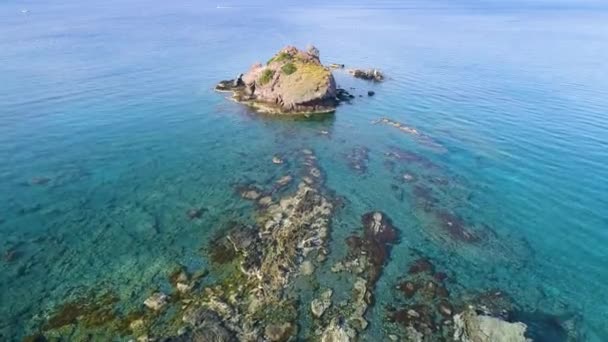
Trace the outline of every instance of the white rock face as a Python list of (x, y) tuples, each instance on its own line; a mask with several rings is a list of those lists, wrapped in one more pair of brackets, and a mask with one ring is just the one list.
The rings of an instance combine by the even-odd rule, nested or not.
[(527, 328), (525, 324), (520, 322), (510, 323), (494, 317), (482, 315), (478, 315), (471, 309), (454, 316), (454, 325), (455, 329), (454, 336), (454, 340), (464, 342), (529, 342), (532, 340), (525, 337), (524, 334)]
[(321, 342), (350, 342), (356, 338), (356, 331), (346, 324), (340, 324), (334, 319), (330, 324), (323, 332), (321, 338)]
[(159, 311), (161, 309), (167, 304), (168, 298), (164, 293), (158, 292), (157, 292), (144, 301), (144, 305), (151, 309), (155, 311)]
[(314, 266), (311, 261), (307, 260), (303, 262), (300, 267), (300, 270), (303, 275), (308, 276), (313, 274), (315, 269)]
[(330, 288), (328, 290), (321, 294), (321, 298), (315, 299), (311, 302), (311, 310), (314, 316), (318, 318), (320, 318), (323, 314), (331, 305), (332, 304), (331, 299), (333, 292)]

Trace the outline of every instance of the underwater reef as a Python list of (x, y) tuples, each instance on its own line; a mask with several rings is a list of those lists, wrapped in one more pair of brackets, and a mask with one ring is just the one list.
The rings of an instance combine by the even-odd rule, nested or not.
[[(331, 236), (334, 217), (344, 206), (344, 200), (326, 187), (325, 175), (313, 150), (303, 149), (292, 153), (276, 154), (268, 160), (277, 167), (277, 173), (264, 183), (247, 180), (233, 184), (235, 196), (252, 207), (252, 221), (230, 221), (223, 225), (204, 249), (211, 268), (193, 271), (179, 265), (165, 273), (170, 289), (150, 288), (148, 296), (139, 307), (126, 309), (121, 304), (121, 297), (110, 291), (84, 292), (59, 305), (45, 315), (38, 333), (27, 337), (25, 341), (85, 340), (90, 336), (107, 340), (160, 341), (324, 341), (359, 341), (372, 324), (380, 324), (387, 341), (520, 342), (532, 341), (535, 333), (527, 325), (552, 322), (560, 333), (560, 341), (576, 341), (576, 317), (563, 318), (544, 313), (529, 312), (500, 289), (463, 288), (457, 281), (458, 275), (416, 251), (411, 251), (414, 258), (394, 284), (391, 303), (375, 301), (378, 284), (391, 260), (391, 254), (402, 239), (407, 239), (385, 211), (373, 210), (361, 214), (358, 227), (343, 240), (332, 243), (344, 246), (344, 255), (332, 259)], [(430, 159), (407, 150), (392, 148), (383, 157), (398, 163), (391, 168), (400, 182), (398, 187), (410, 187), (413, 199), (422, 213), (438, 221), (432, 235), (441, 236), (440, 242), (446, 245), (450, 240), (461, 248), (474, 248), (492, 241), (492, 236), (470, 227), (468, 222), (440, 205), (444, 200), (438, 191), (450, 183), (442, 168)], [(345, 161), (355, 175), (363, 173), (371, 150), (358, 145), (345, 155)], [(416, 176), (400, 177), (399, 163), (405, 162), (413, 171), (412, 165), (431, 172), (425, 176), (417, 169)], [(340, 279), (342, 285), (334, 287), (319, 283), (320, 277), (328, 277), (321, 269)], [(195, 207), (185, 213), (189, 220), (198, 219), (206, 209)], [(375, 322), (367, 316), (375, 305), (384, 317), (383, 322)], [(297, 290), (303, 284), (311, 288), (312, 296), (304, 296)]]

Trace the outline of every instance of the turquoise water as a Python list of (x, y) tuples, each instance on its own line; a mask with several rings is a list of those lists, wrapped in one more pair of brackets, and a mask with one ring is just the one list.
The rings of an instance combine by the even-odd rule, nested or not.
[[(294, 154), (304, 148), (313, 150), (326, 176), (326, 186), (346, 203), (333, 219), (330, 261), (338, 260), (344, 252), (344, 238), (360, 228), (361, 214), (380, 209), (391, 217), (401, 236), (376, 287), (376, 303), (367, 316), (372, 323), (362, 336), (370, 341), (384, 338), (385, 306), (393, 303), (395, 285), (417, 255), (426, 255), (452, 278), (451, 293), (500, 289), (514, 298), (537, 341), (554, 341), (563, 336), (551, 323), (566, 319), (576, 322), (577, 341), (608, 341), (608, 267), (608, 64), (608, 9), (595, 2), (519, 3), (511, 6), (480, 2), (383, 2), (330, 5), (321, 3), (269, 5), (234, 2), (223, 4), (189, 1), (177, 3), (131, 1), (90, 4), (70, 0), (59, 3), (5, 1), (0, 7), (0, 338), (14, 341), (40, 330), (55, 308), (82, 292), (116, 292), (123, 308), (138, 307), (154, 288), (168, 289), (167, 274), (180, 263), (193, 272), (212, 267), (204, 250), (212, 237), (226, 222), (251, 220), (253, 206), (234, 193), (235, 184), (250, 180), (264, 185), (297, 169)], [(218, 80), (232, 77), (288, 43), (303, 47), (312, 42), (320, 49), (322, 61), (382, 69), (390, 78), (382, 84), (368, 84), (336, 71), (337, 83), (357, 96), (375, 90), (375, 97), (362, 96), (340, 107), (335, 115), (313, 120), (283, 120), (258, 116), (212, 90)], [(467, 243), (450, 236), (423, 206), (425, 199), (420, 189), (430, 189), (442, 210), (461, 216), (466, 226), (487, 236), (478, 243)], [(348, 155), (361, 146), (369, 150), (366, 173), (350, 169)], [(373, 121), (386, 117), (422, 131), (424, 139)], [(391, 163), (390, 151), (416, 152), (417, 158)], [(273, 154), (282, 154), (288, 163), (278, 166), (271, 162)], [(200, 219), (188, 218), (188, 210), (205, 208)], [(331, 283), (330, 262), (318, 277)], [(404, 182), (403, 173), (414, 175), (415, 182)]]

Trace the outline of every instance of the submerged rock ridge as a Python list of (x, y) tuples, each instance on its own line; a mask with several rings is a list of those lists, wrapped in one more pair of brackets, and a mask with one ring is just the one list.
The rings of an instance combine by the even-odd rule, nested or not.
[[(215, 333), (221, 339), (209, 339), (216, 341), (287, 341), (297, 335), (298, 327), (297, 299), (292, 296), (288, 290), (298, 275), (309, 275), (315, 271), (314, 263), (322, 262), (327, 254), (327, 242), (334, 205), (328, 196), (324, 194), (322, 172), (317, 165), (313, 152), (305, 149), (301, 154), (303, 168), (300, 180), (293, 191), (277, 198), (276, 194), (268, 193), (264, 196), (242, 196), (248, 200), (255, 201), (257, 207), (255, 227), (235, 224), (215, 245), (224, 253), (230, 255), (230, 260), (224, 258), (223, 268), (233, 265), (233, 269), (225, 279), (204, 288), (201, 296), (189, 303), (182, 320), (190, 325), (190, 331), (202, 331), (192, 318), (204, 315), (213, 325)], [(325, 302), (314, 308), (319, 317), (327, 308), (331, 295), (331, 291), (326, 294)]]
[(265, 64), (258, 63), (253, 65), (247, 73), (239, 75), (235, 80), (221, 81), (216, 87), (216, 91), (227, 91), (233, 93), (233, 98), (238, 102), (246, 104), (261, 112), (276, 114), (301, 114), (332, 113), (340, 102), (349, 97), (344, 95), (345, 91), (337, 88), (331, 69), (321, 64), (318, 48), (310, 47), (305, 51), (292, 46), (287, 46), (281, 50)]
[(349, 248), (349, 252), (345, 259), (337, 263), (331, 268), (334, 273), (347, 272), (354, 276), (354, 280), (351, 298), (346, 302), (330, 309), (323, 322), (319, 322), (317, 333), (322, 341), (355, 341), (360, 333), (366, 329), (369, 323), (364, 316), (374, 301), (373, 294), (374, 289), (384, 267), (388, 261), (391, 246), (397, 242), (397, 232), (387, 215), (380, 211), (368, 212), (362, 216), (363, 234), (350, 236), (346, 242)]

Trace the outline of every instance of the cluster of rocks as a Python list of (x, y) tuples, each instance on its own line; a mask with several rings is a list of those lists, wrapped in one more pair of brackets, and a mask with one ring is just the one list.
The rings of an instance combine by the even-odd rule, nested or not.
[(385, 77), (383, 73), (380, 70), (376, 69), (366, 69), (368, 70), (360, 69), (353, 69), (349, 70), (349, 72), (353, 77), (365, 80), (373, 81), (376, 82), (380, 82), (384, 81)]
[(364, 174), (367, 170), (367, 166), (369, 159), (369, 152), (370, 152), (368, 148), (364, 146), (356, 146), (350, 150), (345, 156), (345, 158), (350, 169), (354, 171), (359, 174)]
[(363, 231), (362, 236), (354, 235), (347, 239), (349, 253), (345, 259), (332, 266), (332, 272), (349, 272), (355, 276), (352, 293), (348, 302), (342, 305), (334, 307), (326, 316), (324, 321), (317, 330), (317, 335), (321, 336), (321, 341), (351, 341), (369, 326), (364, 316), (373, 301), (373, 290), (380, 275), (389, 258), (390, 248), (397, 240), (397, 232), (390, 220), (384, 213), (377, 211), (362, 215)]
[[(203, 289), (203, 294), (189, 302), (184, 311), (183, 322), (187, 324), (187, 329), (182, 329), (182, 333), (171, 340), (184, 341), (190, 339), (222, 341), (256, 341), (264, 339), (270, 341), (285, 341), (297, 333), (297, 316), (296, 303), (285, 291), (298, 274), (310, 275), (314, 272), (315, 264), (323, 261), (328, 252), (327, 247), (331, 217), (335, 206), (323, 192), (323, 177), (313, 152), (309, 150), (303, 150), (300, 156), (303, 167), (300, 181), (295, 192), (274, 200), (271, 192), (249, 186), (240, 187), (239, 193), (245, 198), (259, 203), (263, 198), (268, 197), (263, 206), (257, 205), (257, 222), (255, 226), (234, 223), (213, 242), (213, 251), (222, 257), (213, 258), (219, 260), (227, 267), (235, 267), (224, 280)], [(331, 304), (332, 290), (328, 290), (316, 301), (311, 304), (312, 314), (321, 317)], [(155, 296), (148, 304), (158, 298), (162, 304), (163, 297)], [(279, 180), (282, 184), (288, 182), (283, 177)]]
[(403, 303), (401, 307), (388, 306), (388, 320), (402, 328), (400, 332), (392, 331), (405, 336), (409, 340), (415, 341), (438, 340), (466, 342), (525, 342), (529, 340), (524, 335), (527, 328), (524, 323), (507, 321), (509, 313), (514, 307), (512, 300), (497, 291), (478, 295), (473, 298), (453, 298), (447, 288), (446, 283), (450, 277), (445, 273), (436, 271), (435, 267), (429, 259), (423, 257), (415, 260), (409, 267), (408, 274), (396, 287), (400, 295), (394, 303)]
[[(379, 70), (374, 68), (368, 69), (364, 69), (355, 68), (351, 69), (348, 69), (348, 73), (352, 75), (353, 77), (369, 81), (380, 82), (384, 81), (385, 77), (383, 73)], [(332, 69), (344, 69), (346, 65), (337, 63), (332, 63), (328, 66)]]
[(427, 157), (423, 156), (423, 155), (413, 151), (408, 150), (395, 146), (391, 146), (385, 154), (387, 161), (409, 165), (414, 165), (421, 168), (426, 171), (431, 170), (437, 170), (441, 167)]
[[(493, 234), (487, 225), (475, 224), (470, 222), (452, 210), (448, 204), (453, 201), (454, 194), (452, 180), (445, 173), (445, 169), (424, 155), (398, 147), (392, 146), (385, 154), (385, 166), (395, 174), (394, 179), (398, 182), (390, 187), (402, 201), (405, 193), (409, 193), (417, 210), (427, 217), (430, 224), (427, 225), (429, 234), (438, 240), (451, 243), (461, 243), (475, 245), (486, 241)], [(424, 174), (418, 178), (411, 169), (416, 169)], [(396, 168), (401, 166), (406, 168)]]
[[(288, 157), (301, 167), (300, 171), (277, 176), (268, 187), (249, 183), (237, 185), (236, 191), (240, 197), (254, 203), (255, 223), (229, 222), (211, 243), (209, 256), (214, 265), (222, 267), (219, 276), (201, 285), (201, 275), (190, 275), (183, 266), (177, 267), (169, 276), (172, 293), (155, 292), (143, 302), (145, 313), (130, 316), (123, 322), (110, 315), (99, 322), (92, 318), (97, 328), (112, 324), (111, 333), (126, 335), (124, 329), (141, 341), (290, 341), (299, 337), (300, 305), (305, 307), (313, 322), (311, 339), (323, 341), (355, 341), (368, 328), (367, 313), (373, 304), (376, 285), (390, 258), (391, 250), (398, 240), (398, 232), (387, 215), (380, 211), (369, 212), (361, 216), (361, 232), (345, 239), (348, 254), (330, 269), (349, 281), (353, 288), (346, 300), (335, 300), (340, 295), (330, 288), (323, 288), (311, 302), (300, 303), (291, 290), (298, 275), (313, 282), (316, 269), (327, 259), (331, 219), (338, 205), (325, 188), (323, 173), (313, 151), (306, 149)], [(409, 266), (407, 273), (395, 287), (397, 298), (386, 312), (389, 323), (384, 327), (390, 340), (473, 342), (526, 342), (529, 334), (526, 325), (513, 317), (514, 303), (499, 291), (484, 293), (468, 298), (454, 296), (448, 289), (453, 276), (437, 270), (430, 258), (418, 257)], [(415, 198), (442, 221), (443, 229), (450, 238), (474, 244), (475, 232), (469, 232), (466, 222), (456, 215), (441, 211), (433, 190), (419, 184), (413, 184)], [(81, 306), (74, 313), (71, 306), (51, 321), (60, 327), (113, 312), (115, 308), (113, 299), (103, 306)], [(394, 148), (387, 154), (386, 159), (435, 171), (441, 169), (427, 158), (413, 152)], [(166, 336), (151, 330), (159, 317), (175, 312), (180, 319), (172, 321), (164, 332), (170, 331), (174, 336), (154, 340), (149, 335)], [(349, 156), (356, 170), (365, 170), (369, 151), (363, 147), (354, 149)], [(204, 210), (194, 208), (186, 213), (190, 219), (197, 219)], [(283, 156), (275, 155), (271, 161), (280, 166), (286, 162)], [(404, 184), (417, 181), (400, 174)]]
[(421, 132), (415, 128), (407, 125), (403, 123), (387, 118), (382, 118), (372, 122), (372, 124), (382, 124), (394, 127), (405, 133), (418, 136), (421, 135)]
[(385, 117), (377, 120), (372, 121), (372, 124), (380, 124), (390, 126), (396, 128), (400, 131), (406, 134), (410, 135), (414, 137), (416, 141), (423, 145), (432, 148), (435, 152), (445, 153), (446, 149), (443, 145), (434, 139), (430, 136), (422, 132), (416, 128), (408, 125), (404, 123)]
[(210, 310), (202, 308), (189, 308), (183, 316), (183, 322), (188, 325), (182, 329), (177, 336), (167, 338), (162, 341), (166, 342), (180, 342), (203, 341), (232, 342), (236, 342), (237, 340), (236, 336), (228, 329), (225, 326), (218, 314)]

